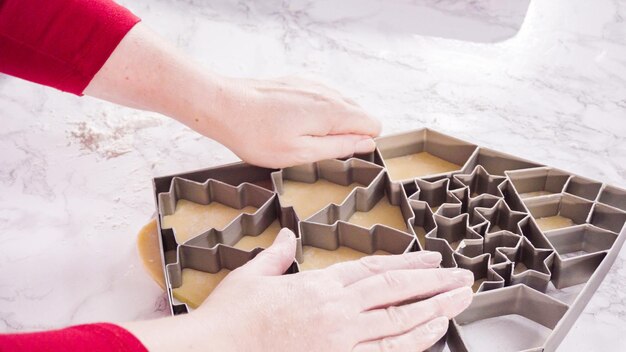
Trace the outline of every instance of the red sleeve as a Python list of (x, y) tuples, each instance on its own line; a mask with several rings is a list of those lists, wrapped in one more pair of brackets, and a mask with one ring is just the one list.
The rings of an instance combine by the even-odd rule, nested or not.
[(126, 34), (140, 19), (125, 8), (109, 0), (0, 0), (0, 72), (76, 94), (80, 95)]
[(114, 352), (118, 351), (133, 352), (147, 352), (147, 350), (140, 341), (126, 330), (114, 324), (102, 323), (97, 324), (79, 325), (59, 330), (55, 330), (43, 332), (11, 334), (0, 335), (0, 352), (19, 352), (23, 351), (34, 352), (79, 351), (102, 352)]

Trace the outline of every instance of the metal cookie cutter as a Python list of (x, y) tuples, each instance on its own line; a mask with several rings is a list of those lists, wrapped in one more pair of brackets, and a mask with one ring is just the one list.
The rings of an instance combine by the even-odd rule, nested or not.
[(450, 178), (443, 178), (434, 181), (430, 181), (419, 179), (414, 179), (415, 190), (408, 199), (413, 200), (418, 200), (426, 202), (430, 207), (433, 213), (449, 217), (460, 215), (463, 211), (463, 203), (461, 199), (465, 199), (465, 190), (450, 190)]
[[(376, 225), (388, 227), (405, 233), (410, 234), (409, 225), (409, 221), (414, 215), (402, 188), (396, 191), (390, 187), (390, 182), (386, 173), (381, 173), (365, 188), (358, 187), (352, 191), (341, 204), (330, 204), (318, 212), (307, 219), (301, 222), (302, 231), (312, 234), (321, 229), (320, 226), (327, 225), (332, 225), (340, 221), (357, 225), (365, 228), (369, 228)], [(362, 220), (367, 218), (368, 213), (374, 212), (378, 205), (385, 205), (387, 210), (395, 209), (397, 217), (402, 219), (402, 224), (397, 224), (393, 221), (387, 222), (388, 219), (382, 218), (382, 214), (378, 215), (380, 221), (376, 224), (364, 225)]]
[(419, 247), (423, 251), (426, 247), (426, 235), (435, 229), (436, 225), (433, 215), (432, 209), (428, 203), (423, 201), (413, 200), (409, 198), (409, 204), (414, 215), (414, 217), (409, 220), (409, 225), (417, 239)]
[(469, 225), (469, 214), (462, 214), (452, 218), (447, 217), (435, 214), (434, 219), (437, 226), (425, 236), (426, 242), (425, 250), (435, 250), (442, 253), (442, 267), (456, 267), (457, 264), (453, 253), (461, 254), (467, 257), (475, 257), (483, 254), (483, 237)]
[[(303, 165), (286, 168), (282, 169), (271, 174), (271, 178), (274, 190), (278, 193), (279, 201), (284, 192), (283, 180), (290, 180), (298, 182), (311, 184), (321, 179), (340, 185), (345, 186), (355, 183), (359, 184), (356, 189), (367, 187), (378, 177), (382, 174), (383, 169), (379, 166), (363, 160), (355, 158), (351, 158), (347, 160), (330, 159)], [(318, 211), (327, 206), (323, 205)], [(281, 202), (281, 206), (289, 207), (285, 205)], [(299, 220), (306, 220), (302, 219), (298, 215)]]
[(395, 179), (392, 174), (390, 176), (395, 188), (399, 187), (403, 184), (411, 183), (414, 179), (434, 180), (445, 177), (457, 172), (467, 172), (470, 163), (470, 159), (474, 158), (477, 151), (477, 146), (473, 144), (451, 137), (442, 134), (430, 129), (419, 130), (381, 137), (376, 139), (377, 149), (374, 156), (375, 163), (387, 168), (387, 161), (393, 158), (419, 153), (425, 152), (442, 161), (458, 165), (458, 169), (447, 172), (423, 175), (416, 174), (408, 178), (400, 179)]
[[(251, 251), (245, 251), (220, 244), (210, 248), (197, 247), (185, 244), (178, 246), (176, 263), (166, 265), (166, 273), (168, 293), (173, 296), (172, 290), (183, 286), (183, 269), (191, 269), (207, 273), (215, 274), (224, 269), (232, 271), (245, 264), (263, 250), (261, 248), (257, 248)], [(185, 313), (190, 310), (190, 305), (186, 303), (180, 303), (175, 299), (172, 306), (175, 314)], [(295, 261), (286, 273), (295, 273), (297, 270)]]
[(235, 247), (243, 237), (248, 236), (255, 237), (261, 235), (266, 231), (273, 230), (277, 231), (281, 228), (289, 228), (296, 236), (298, 248), (300, 245), (299, 227), (296, 215), (292, 208), (284, 208), (280, 207), (277, 197), (273, 196), (269, 202), (265, 204), (253, 214), (243, 214), (237, 217), (223, 229), (219, 229), (211, 228), (185, 242), (186, 245), (196, 247), (211, 248), (219, 244)]
[(500, 184), (506, 180), (505, 176), (492, 175), (482, 166), (479, 163), (470, 174), (457, 174), (453, 175), (454, 180), (455, 180), (462, 185), (469, 187), (471, 198), (475, 198), (484, 194), (493, 196), (494, 197), (504, 197), (500, 188), (499, 189)]
[(557, 289), (571, 286), (587, 282), (606, 256), (618, 237), (617, 233), (602, 229), (590, 224), (585, 224), (551, 231), (546, 233), (547, 238), (554, 247), (557, 253), (553, 270), (552, 281)]
[[(217, 256), (214, 251), (225, 257), (253, 256), (260, 248), (247, 252), (228, 247), (243, 235), (256, 235), (269, 222), (276, 221), (300, 234), (298, 257), (302, 255), (302, 245), (309, 245), (332, 250), (344, 245), (367, 255), (381, 248), (392, 253), (424, 249), (436, 250), (442, 253), (445, 266), (464, 267), (474, 272), (476, 296), (470, 308), (453, 320), (446, 341), (452, 351), (483, 351), (490, 346), (476, 345), (474, 336), (482, 336), (482, 343), (528, 342), (511, 350), (554, 351), (593, 294), (614, 261), (626, 238), (626, 191), (564, 171), (469, 143), (428, 129), (377, 138), (377, 149), (374, 153), (345, 160), (332, 160), (279, 170), (266, 169), (240, 163), (154, 179), (155, 198), (159, 211), (159, 228), (164, 264), (176, 264), (165, 274), (169, 284), (168, 296), (172, 299), (171, 284), (185, 267), (215, 271), (215, 267), (191, 264), (198, 258)], [(179, 247), (171, 230), (161, 228), (160, 221), (164, 214), (158, 194), (170, 192), (175, 176), (202, 184), (211, 179), (236, 187), (244, 183), (251, 183), (276, 196), (257, 206), (257, 212), (240, 216), (222, 229), (209, 229)], [(280, 206), (284, 179), (311, 183), (321, 179), (344, 186), (357, 181), (360, 185), (334, 204), (322, 204), (318, 212), (301, 220), (290, 207)], [(395, 157), (408, 157), (394, 160), (395, 164), (423, 152), (430, 154), (425, 160), (440, 162), (448, 168), (443, 172), (430, 172), (394, 180), (389, 177), (388, 162)], [(371, 212), (383, 200), (399, 208), (409, 233), (376, 223), (361, 226), (348, 222), (354, 214)], [(524, 335), (532, 324), (543, 334)], [(175, 301), (171, 299), (174, 314), (185, 312)], [(504, 340), (487, 338), (484, 334), (509, 336)], [(554, 220), (565, 221), (555, 228), (548, 227)], [(455, 251), (448, 243), (463, 240)], [(293, 265), (289, 272), (296, 272), (299, 265)], [(506, 329), (492, 333), (489, 328)], [(524, 317), (521, 323), (513, 316)]]
[(252, 206), (258, 209), (252, 214), (240, 214), (233, 218), (229, 223), (233, 222), (240, 217), (246, 218), (245, 223), (252, 224), (260, 222), (267, 219), (262, 216), (263, 209), (271, 206), (271, 200), (274, 195), (273, 192), (250, 183), (243, 183), (236, 187), (230, 185), (222, 182), (211, 179), (201, 183), (177, 177), (172, 179), (171, 186), (168, 192), (158, 194), (158, 201), (161, 227), (165, 235), (171, 235), (177, 243), (181, 244), (200, 234), (204, 231), (211, 228), (198, 229), (198, 232), (183, 235), (177, 234), (175, 229), (167, 229), (162, 226), (164, 217), (175, 213), (177, 202), (182, 199), (190, 201), (197, 204), (207, 205), (213, 202), (220, 203), (234, 209), (242, 209), (248, 206)]
[(600, 193), (598, 197), (598, 202), (621, 210), (626, 212), (626, 191), (612, 186), (605, 186)]
[(457, 264), (457, 267), (469, 270), (473, 273), (475, 282), (472, 288), (474, 292), (479, 292), (502, 288), (507, 284), (506, 278), (509, 278), (510, 264), (505, 262), (506, 263), (493, 264), (491, 261), (491, 254), (487, 253), (473, 257), (469, 257), (458, 253), (454, 253), (454, 258)]
[(554, 251), (550, 249), (543, 249), (534, 247), (527, 237), (523, 237), (516, 247), (512, 248), (500, 248), (499, 251), (505, 255), (513, 264), (513, 271), (511, 277), (511, 285), (520, 283), (542, 292), (546, 292), (551, 277), (551, 273), (550, 269), (553, 261)]
[(506, 176), (506, 173), (515, 170), (528, 169), (542, 166), (542, 165), (525, 159), (480, 146), (468, 161), (464, 170), (465, 174), (479, 165), (487, 171), (491, 175)]
[[(485, 339), (485, 335), (478, 337), (477, 330), (481, 330), (488, 334), (501, 334), (506, 330), (507, 338), (500, 342), (499, 350), (516, 351), (543, 351), (542, 344), (548, 350), (553, 351), (556, 346), (552, 341), (544, 342), (545, 336), (536, 336), (537, 329), (524, 322), (528, 321), (543, 327), (543, 333), (547, 334), (556, 329), (568, 310), (567, 305), (555, 299), (543, 294), (524, 285), (516, 285), (504, 288), (476, 294), (470, 306), (453, 320), (448, 333), (447, 345), (452, 352), (459, 352), (492, 350), (493, 346), (489, 346), (493, 339)], [(522, 334), (522, 338), (516, 338), (515, 334)], [(490, 322), (494, 318), (501, 319)]]
[[(354, 188), (340, 204), (332, 203), (327, 205), (306, 219), (300, 220), (300, 230), (302, 241), (302, 252), (308, 246), (333, 251), (342, 246), (367, 254), (372, 254), (379, 250), (394, 254), (399, 254), (409, 251), (418, 249), (413, 236), (408, 228), (408, 220), (414, 216), (404, 194), (392, 194), (387, 176), (380, 167), (370, 163), (355, 159), (344, 161), (335, 160), (319, 164), (315, 167), (298, 170), (298, 174), (294, 175), (293, 169), (289, 172), (290, 177), (300, 180), (316, 180), (316, 175), (325, 175), (326, 179), (334, 175), (334, 181), (339, 180), (345, 185), (355, 181), (365, 186)], [(383, 223), (365, 227), (357, 223), (353, 223), (353, 218), (358, 212), (361, 217), (366, 217), (380, 202), (387, 202), (390, 208), (396, 208), (403, 221), (403, 228), (395, 228), (388, 224)], [(281, 178), (287, 175), (283, 169), (282, 174), (278, 172), (272, 176), (278, 190)], [(296, 259), (302, 264), (305, 259), (303, 253), (299, 253)], [(403, 193), (402, 188), (398, 192)]]

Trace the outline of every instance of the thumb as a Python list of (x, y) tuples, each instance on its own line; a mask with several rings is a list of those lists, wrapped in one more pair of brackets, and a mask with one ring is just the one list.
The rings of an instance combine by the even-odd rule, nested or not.
[(350, 134), (343, 134), (343, 135), (309, 136), (305, 142), (310, 152), (306, 154), (312, 159), (307, 162), (312, 162), (320, 160), (345, 157), (357, 153), (367, 153), (372, 151), (375, 149), (376, 145), (374, 141), (370, 136)]
[(296, 239), (294, 233), (287, 228), (282, 228), (271, 246), (258, 254), (258, 255), (239, 269), (239, 272), (244, 275), (256, 275), (275, 276), (282, 275), (294, 261), (296, 249)]

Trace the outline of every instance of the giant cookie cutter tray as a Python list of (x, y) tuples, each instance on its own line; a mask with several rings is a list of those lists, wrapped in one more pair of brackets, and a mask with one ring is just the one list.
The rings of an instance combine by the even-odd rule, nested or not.
[[(275, 221), (295, 231), (297, 239), (296, 261), (285, 274), (298, 273), (303, 259), (303, 248), (310, 246), (331, 250), (344, 246), (366, 254), (381, 250), (395, 254), (411, 251), (432, 250), (442, 253), (444, 267), (463, 267), (475, 274), (475, 298), (469, 308), (453, 320), (446, 336), (431, 350), (484, 351), (485, 347), (476, 347), (472, 342), (473, 326), (497, 318), (516, 317), (544, 329), (543, 334), (520, 339), (523, 328), (512, 325), (506, 340), (523, 340), (522, 344), (510, 350), (537, 351), (555, 351), (587, 304), (614, 262), (626, 238), (626, 190), (466, 142), (429, 129), (415, 131), (380, 137), (376, 140), (377, 149), (372, 153), (341, 160), (329, 160), (278, 170), (257, 167), (244, 163), (238, 163), (156, 178), (153, 185), (158, 215), (158, 229), (169, 303), (173, 315), (188, 313), (190, 307), (174, 298), (173, 289), (181, 285), (181, 269), (188, 268), (214, 273), (222, 268), (234, 269), (254, 257), (263, 249), (240, 250), (231, 246), (245, 235), (257, 236)], [(209, 228), (180, 241), (172, 229), (162, 228), (163, 217), (173, 213), (178, 198), (206, 205), (214, 200), (237, 210), (252, 204), (257, 211), (236, 217), (221, 229)], [(311, 183), (321, 179), (343, 186), (358, 183), (341, 202), (330, 202), (302, 219), (293, 208), (280, 202), (285, 180)], [(401, 158), (420, 154), (456, 166), (440, 172), (400, 178), (393, 168)], [(397, 208), (405, 224), (399, 228), (380, 224), (364, 227), (349, 221), (356, 212), (367, 213), (382, 200)], [(495, 352), (505, 348), (491, 346)]]

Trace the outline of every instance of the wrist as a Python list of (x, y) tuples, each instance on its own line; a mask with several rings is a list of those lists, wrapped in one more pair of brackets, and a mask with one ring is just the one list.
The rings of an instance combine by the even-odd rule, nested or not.
[(182, 87), (174, 88), (172, 93), (177, 97), (171, 100), (172, 104), (168, 106), (164, 107), (163, 111), (159, 112), (173, 118), (204, 135), (213, 139), (218, 139), (230, 117), (225, 114), (225, 101), (228, 97), (230, 79), (211, 72), (197, 70), (189, 74), (189, 78)]
[(169, 317), (152, 320), (122, 323), (117, 324), (125, 329), (133, 335), (150, 351), (156, 352), (163, 351), (198, 351), (202, 350), (218, 337), (214, 332), (216, 330), (204, 319), (198, 319), (194, 314), (188, 314), (173, 317)]

